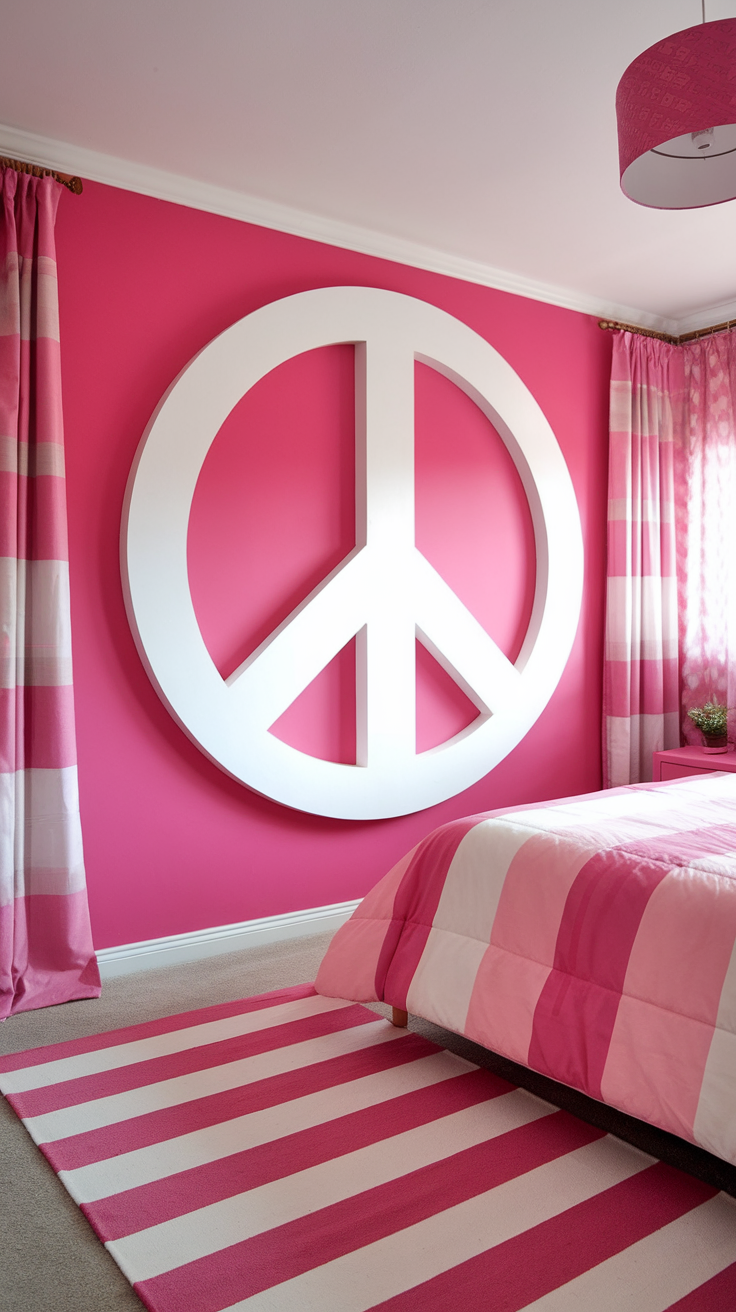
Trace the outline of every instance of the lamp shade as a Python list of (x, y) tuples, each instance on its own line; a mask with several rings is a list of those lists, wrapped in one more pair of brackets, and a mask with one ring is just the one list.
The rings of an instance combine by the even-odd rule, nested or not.
[(643, 52), (629, 65), (620, 81), (616, 97), (621, 185), (626, 196), (643, 205), (666, 209), (694, 208), (716, 204), (736, 197), (736, 17), (702, 24), (672, 34)]

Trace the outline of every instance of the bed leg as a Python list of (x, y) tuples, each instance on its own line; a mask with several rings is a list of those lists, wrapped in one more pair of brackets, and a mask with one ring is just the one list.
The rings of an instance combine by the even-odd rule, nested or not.
[(392, 1024), (397, 1027), (406, 1028), (408, 1025), (408, 1015), (407, 1011), (393, 1006), (392, 1011)]

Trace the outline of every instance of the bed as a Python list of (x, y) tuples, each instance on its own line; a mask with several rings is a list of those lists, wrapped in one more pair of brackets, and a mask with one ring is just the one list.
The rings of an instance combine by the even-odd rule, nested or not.
[(409, 1011), (638, 1118), (677, 1134), (736, 1166), (736, 776), (716, 773), (663, 783), (640, 785), (456, 820), (433, 831), (374, 887), (332, 941), (315, 980), (319, 993), (359, 1001), (382, 1000), (393, 1007), (395, 1024)]

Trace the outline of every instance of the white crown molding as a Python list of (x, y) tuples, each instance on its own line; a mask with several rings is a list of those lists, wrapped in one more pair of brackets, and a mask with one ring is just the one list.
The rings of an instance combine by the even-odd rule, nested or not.
[(541, 282), (391, 234), (362, 227), (127, 160), (0, 124), (0, 154), (138, 193), (433, 272), (593, 316), (631, 322), (660, 331), (679, 332), (676, 321), (632, 307)]
[(676, 335), (680, 335), (711, 327), (717, 324), (736, 320), (736, 300), (731, 300), (706, 307), (677, 321), (677, 327), (671, 331)]
[(348, 920), (359, 904), (356, 900), (186, 933), (98, 950), (96, 954), (102, 979), (198, 960), (282, 940), (335, 930)]
[(538, 281), (391, 234), (308, 212), (274, 201), (242, 193), (9, 126), (0, 124), (0, 154), (156, 198), (422, 269), (601, 318), (624, 321), (676, 336), (736, 318), (736, 300), (711, 305), (679, 317), (670, 317)]

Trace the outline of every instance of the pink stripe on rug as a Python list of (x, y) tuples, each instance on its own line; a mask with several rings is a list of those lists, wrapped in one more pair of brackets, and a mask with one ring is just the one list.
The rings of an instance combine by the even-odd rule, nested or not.
[(488, 1071), (477, 1069), (460, 1076), (398, 1096), (285, 1137), (130, 1190), (81, 1206), (103, 1242), (118, 1238), (330, 1160), (337, 1157), (511, 1092), (514, 1087)]
[(733, 1263), (715, 1276), (672, 1305), (665, 1312), (729, 1312), (736, 1307), (736, 1263)]
[[(702, 1204), (718, 1191), (661, 1163), (656, 1164), (577, 1205), (410, 1290), (377, 1305), (371, 1312), (449, 1312), (461, 1290), (463, 1312), (489, 1312), (489, 1290), (493, 1290), (493, 1307), (506, 1312), (517, 1312)], [(716, 1307), (726, 1309), (726, 1303), (694, 1304), (691, 1312), (715, 1312)], [(621, 1308), (628, 1306), (622, 1290)]]
[(316, 1037), (375, 1022), (375, 1015), (356, 1005), (273, 1026), (253, 1034), (248, 1033), (198, 1047), (146, 1060), (101, 1073), (69, 1080), (47, 1087), (6, 1096), (16, 1112), (22, 1118), (33, 1117), (192, 1073), (307, 1041)]
[(0, 1057), (0, 1073), (24, 1069), (59, 1059), (64, 1059), (182, 1030), (198, 1025), (255, 1011), (316, 995), (314, 984), (305, 984), (275, 991), (252, 998), (224, 1003), (81, 1038), (54, 1044)]
[(632, 947), (649, 898), (668, 872), (667, 865), (642, 859), (635, 868), (626, 848), (595, 854), (581, 870), (570, 889), (557, 938), (554, 965), (537, 1001), (528, 1059), (531, 1067), (601, 1099), (601, 1082)]
[(205, 1128), (343, 1083), (427, 1057), (437, 1051), (436, 1046), (417, 1035), (408, 1034), (391, 1042), (335, 1057), (285, 1074), (268, 1077), (243, 1086), (135, 1117), (118, 1124), (82, 1133), (41, 1145), (41, 1149), (55, 1170), (72, 1170)]
[(559, 1111), (515, 1130), (294, 1221), (148, 1280), (133, 1284), (145, 1305), (157, 1312), (220, 1312), (237, 1302), (403, 1229), (604, 1137), (603, 1132)]

